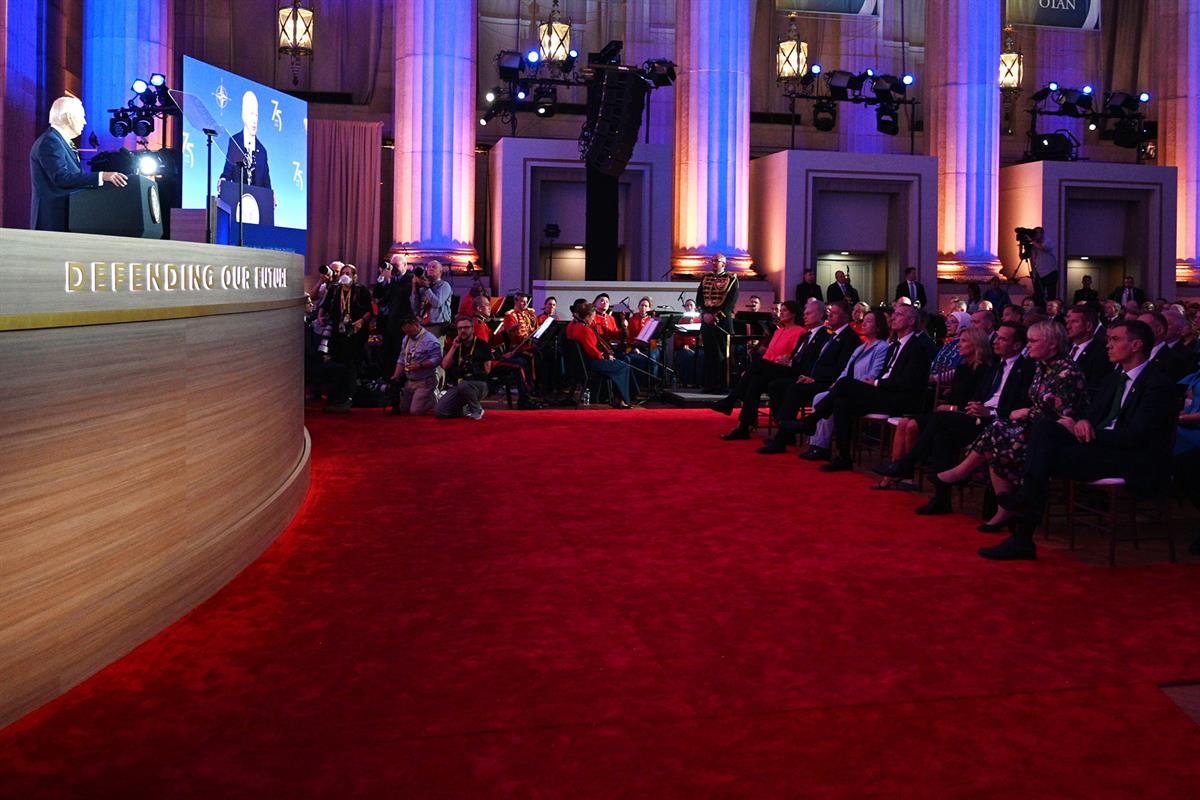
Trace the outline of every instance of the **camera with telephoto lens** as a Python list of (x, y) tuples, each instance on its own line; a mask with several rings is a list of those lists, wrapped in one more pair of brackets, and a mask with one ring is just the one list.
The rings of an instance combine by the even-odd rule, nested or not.
[(1023, 260), (1030, 259), (1032, 255), (1032, 242), (1036, 235), (1034, 228), (1016, 227), (1015, 230), (1016, 239), (1019, 245), (1019, 257)]

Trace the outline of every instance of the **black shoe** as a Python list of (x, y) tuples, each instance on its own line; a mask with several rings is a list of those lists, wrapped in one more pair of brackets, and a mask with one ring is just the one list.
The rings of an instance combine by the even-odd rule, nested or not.
[(979, 548), (977, 552), (981, 557), (992, 560), (1036, 560), (1036, 546), (1031, 539), (1021, 538), (1010, 536), (997, 546)]
[(805, 452), (800, 455), (801, 460), (816, 461), (826, 461), (830, 460), (831, 452), (828, 448), (814, 447), (809, 447)]
[(984, 533), (995, 533), (1007, 530), (1011, 533), (1014, 529), (1015, 525), (1013, 519), (1007, 519), (997, 523), (982, 523), (977, 527), (977, 531)]
[(840, 457), (832, 460), (820, 467), (819, 470), (827, 473), (832, 472), (849, 471), (853, 469), (853, 462), (848, 458)]
[(997, 493), (996, 500), (997, 504), (1003, 509), (1020, 514), (1029, 514), (1035, 511), (1034, 505), (1030, 497), (1020, 492)]
[(720, 437), (724, 441), (747, 440), (751, 439), (751, 434), (750, 430), (741, 426), (738, 426), (728, 433)]
[(934, 495), (926, 504), (916, 509), (915, 513), (923, 516), (947, 514), (952, 513), (952, 506), (949, 494), (938, 490)]
[(772, 440), (765, 443), (762, 447), (758, 448), (756, 452), (760, 454), (780, 454), (785, 453), (787, 449), (786, 446), (773, 440)]
[(901, 479), (908, 479), (912, 477), (914, 471), (912, 467), (904, 463), (900, 460), (897, 461), (879, 465), (872, 470), (880, 476)]
[(731, 416), (734, 406), (727, 399), (723, 399), (713, 402), (710, 406), (710, 408), (726, 416)]
[(780, 423), (780, 430), (793, 435), (798, 435), (811, 436), (815, 434), (819, 420), (814, 416), (810, 415), (800, 420), (791, 420)]
[(946, 482), (938, 477), (939, 473), (937, 472), (931, 472), (928, 476), (930, 481), (935, 487), (948, 488), (965, 485), (970, 478), (952, 482)]

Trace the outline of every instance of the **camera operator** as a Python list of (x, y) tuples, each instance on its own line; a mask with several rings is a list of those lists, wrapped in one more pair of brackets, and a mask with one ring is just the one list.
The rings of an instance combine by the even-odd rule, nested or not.
[(330, 331), (328, 338), (328, 349), (331, 359), (345, 368), (345, 378), (341, 386), (332, 388), (325, 411), (333, 413), (348, 413), (352, 407), (359, 369), (364, 358), (365, 346), (369, 333), (368, 324), (372, 315), (371, 295), (365, 287), (356, 283), (357, 270), (353, 265), (347, 264), (341, 267), (336, 286), (328, 290), (318, 315), (320, 327)]
[(404, 336), (392, 378), (392, 414), (422, 416), (433, 410), (435, 403), (435, 391), (437, 384), (436, 371), (442, 360), (442, 350), (435, 336), (422, 328), (414, 317), (409, 316), (398, 321)]
[(453, 293), (450, 284), (442, 279), (443, 267), (437, 260), (430, 260), (426, 265), (424, 274), (414, 275), (411, 302), (413, 310), (427, 329), (442, 341), (451, 321), (451, 301)]
[(1017, 240), (1020, 245), (1021, 259), (1030, 261), (1031, 279), (1035, 302), (1039, 305), (1045, 305), (1048, 300), (1057, 298), (1058, 267), (1056, 254), (1053, 241), (1047, 237), (1042, 225), (1031, 229), (1016, 227)]

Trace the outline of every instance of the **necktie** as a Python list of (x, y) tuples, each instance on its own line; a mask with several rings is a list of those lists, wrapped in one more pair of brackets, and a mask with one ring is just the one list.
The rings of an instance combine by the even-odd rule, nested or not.
[(1082, 346), (1076, 344), (1072, 346), (1070, 354), (1070, 359), (1073, 361), (1077, 360), (1078, 354)]
[(1124, 305), (1130, 302), (1132, 298), (1131, 295), (1132, 294), (1130, 289), (1127, 289), (1124, 291), (1122, 304)]
[(881, 376), (887, 376), (899, 351), (900, 344), (898, 339), (892, 341), (889, 345), (888, 350), (885, 356), (885, 360), (881, 374)]
[(913, 282), (909, 282), (909, 286), (910, 298), (915, 301), (917, 297), (915, 285)]
[(1105, 417), (1099, 424), (1099, 429), (1105, 429), (1116, 420), (1120, 413), (1124, 392), (1125, 385), (1128, 380), (1128, 375), (1122, 371), (1119, 375), (1111, 406)]
[(803, 337), (791, 356), (790, 362), (793, 367), (797, 367), (808, 344), (814, 336), (815, 332), (809, 332)]

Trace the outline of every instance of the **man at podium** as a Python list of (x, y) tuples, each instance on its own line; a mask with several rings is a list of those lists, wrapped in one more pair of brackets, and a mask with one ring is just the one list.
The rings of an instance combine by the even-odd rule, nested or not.
[(77, 97), (63, 96), (53, 102), (49, 116), (50, 128), (35, 140), (30, 152), (30, 165), (32, 189), (31, 218), (30, 229), (49, 231), (68, 231), (68, 198), (74, 192), (101, 187), (105, 181), (121, 188), (127, 184), (127, 177), (121, 172), (85, 173), (72, 140), (80, 136), (86, 123), (84, 109)]
[(255, 186), (271, 190), (271, 184), (267, 152), (257, 136), (259, 111), (257, 96), (251, 91), (245, 91), (242, 100), (242, 112), (243, 130), (231, 137), (225, 165), (220, 177), (220, 181), (230, 181), (236, 185), (239, 181), (239, 166), (245, 157), (246, 166), (244, 183), (248, 186)]

